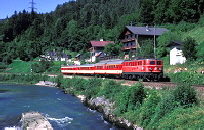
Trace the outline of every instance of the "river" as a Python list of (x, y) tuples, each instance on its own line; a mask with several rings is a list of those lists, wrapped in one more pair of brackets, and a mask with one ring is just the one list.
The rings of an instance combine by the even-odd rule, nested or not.
[(110, 124), (104, 120), (102, 114), (97, 112), (98, 111), (91, 110), (87, 107), (83, 105), (83, 104), (78, 98), (68, 94), (64, 94), (61, 89), (54, 88), (41, 86), (31, 85), (18, 85), (4, 84), (0, 84), (0, 129), (11, 129), (20, 125), (20, 121), (19, 120), (22, 113), (26, 112), (31, 110), (40, 112), (44, 114), (48, 120), (52, 125), (54, 129), (78, 130), (80, 129), (83, 130), (120, 130), (124, 129)]

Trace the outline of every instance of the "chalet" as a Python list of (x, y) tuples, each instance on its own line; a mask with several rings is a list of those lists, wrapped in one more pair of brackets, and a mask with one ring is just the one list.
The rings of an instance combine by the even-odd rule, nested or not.
[(136, 46), (139, 47), (141, 46), (141, 41), (150, 39), (154, 39), (154, 40), (159, 36), (163, 34), (163, 33), (169, 31), (166, 29), (151, 27), (145, 26), (147, 27), (140, 27), (126, 26), (125, 28), (119, 36), (120, 42), (124, 44), (124, 45), (121, 49), (126, 53), (124, 54), (129, 54), (130, 52), (135, 53), (136, 51)]
[(114, 41), (103, 41), (103, 39), (99, 40), (101, 41), (90, 41), (92, 47), (89, 49), (91, 53), (91, 60), (89, 61), (94, 62), (95, 62), (96, 58), (98, 57), (105, 56), (105, 54), (103, 52), (105, 46), (110, 43), (114, 43)]
[(166, 46), (166, 47), (170, 47), (170, 65), (181, 64), (186, 62), (186, 59), (183, 55), (181, 48), (183, 44), (181, 41), (173, 41)]

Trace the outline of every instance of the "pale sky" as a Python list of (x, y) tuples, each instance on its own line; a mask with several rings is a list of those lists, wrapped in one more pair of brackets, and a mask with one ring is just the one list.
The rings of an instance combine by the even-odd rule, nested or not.
[[(25, 10), (30, 12), (31, 8), (28, 7), (31, 7), (31, 3), (29, 2), (32, 2), (32, 0), (0, 0), (0, 19), (6, 18), (7, 16), (10, 17), (14, 14), (14, 11), (17, 11), (17, 14), (20, 10), (22, 12), (25, 8)], [(55, 10), (55, 9), (58, 4), (62, 4), (66, 2), (68, 2), (71, 0), (33, 0), (34, 3), (37, 3), (33, 5), (35, 6), (34, 7), (38, 9), (34, 10), (39, 13), (44, 13), (48, 12), (48, 13)]]

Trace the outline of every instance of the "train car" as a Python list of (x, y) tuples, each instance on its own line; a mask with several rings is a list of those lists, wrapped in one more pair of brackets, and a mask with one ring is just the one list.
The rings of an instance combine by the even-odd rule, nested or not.
[(122, 73), (122, 78), (129, 79), (141, 79), (149, 81), (158, 80), (160, 80), (163, 76), (163, 65), (162, 60), (152, 59), (137, 59), (139, 60), (134, 60), (123, 62)]
[(94, 64), (81, 65), (65, 66), (61, 67), (61, 72), (64, 74), (89, 74), (93, 75), (97, 74), (104, 75), (112, 75), (116, 77), (117, 78), (132, 79), (130, 80), (136, 79), (134, 80), (142, 79), (148, 81), (159, 81), (163, 76), (163, 65), (162, 60), (154, 59), (138, 59), (136, 60), (132, 60), (128, 61), (124, 60), (114, 60), (102, 61), (98, 63)]
[(76, 65), (66, 66), (62, 66), (61, 69), (62, 74), (94, 74), (95, 68), (94, 64), (88, 64), (86, 65)]
[(116, 75), (121, 75), (122, 73), (122, 62), (123, 64), (124, 60), (110, 60), (108, 61), (103, 61), (95, 64), (95, 74), (101, 74)]

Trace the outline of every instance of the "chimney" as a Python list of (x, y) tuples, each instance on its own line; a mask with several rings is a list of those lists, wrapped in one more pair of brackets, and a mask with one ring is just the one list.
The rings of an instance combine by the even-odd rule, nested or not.
[(150, 31), (148, 25), (146, 27), (146, 31)]
[(103, 41), (103, 39), (100, 39), (100, 41)]

